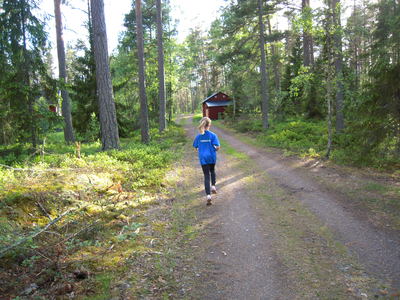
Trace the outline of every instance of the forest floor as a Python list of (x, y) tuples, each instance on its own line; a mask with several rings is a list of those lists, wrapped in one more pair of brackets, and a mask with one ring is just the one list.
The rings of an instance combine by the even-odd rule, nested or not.
[[(222, 150), (219, 154), (217, 166), (217, 194), (209, 208), (205, 204), (201, 169), (198, 164), (196, 155), (187, 154), (184, 189), (188, 191), (187, 196), (197, 209), (197, 227), (202, 228), (192, 245), (195, 258), (190, 268), (196, 269), (196, 279), (188, 298), (211, 299), (365, 299), (371, 298), (398, 299), (400, 284), (400, 262), (399, 257), (400, 241), (397, 220), (379, 210), (373, 211), (361, 201), (373, 197), (376, 201), (394, 198), (398, 200), (398, 195), (386, 194), (383, 185), (398, 186), (398, 181), (392, 178), (365, 174), (352, 169), (328, 165), (321, 162), (283, 156), (279, 151), (256, 147), (237, 134), (214, 126), (211, 130), (217, 133), (222, 143)], [(196, 133), (190, 117), (183, 117), (182, 122), (189, 138), (193, 138)]]
[[(24, 216), (22, 224), (28, 227), (39, 220), (45, 225), (48, 218), (54, 218), (45, 211), (63, 211), (76, 208), (76, 213), (61, 221), (10, 256), (0, 260), (0, 299), (270, 299), (399, 299), (400, 275), (399, 251), (400, 247), (399, 180), (394, 177), (370, 171), (338, 166), (315, 160), (284, 156), (281, 150), (258, 147), (249, 136), (235, 133), (217, 121), (211, 129), (219, 135), (222, 145), (217, 164), (217, 194), (213, 199), (213, 205), (206, 207), (203, 183), (203, 175), (191, 143), (196, 131), (191, 116), (183, 116), (178, 120), (184, 128), (187, 140), (183, 140), (182, 128), (177, 129), (174, 140), (176, 158), (166, 174), (158, 171), (157, 164), (163, 156), (154, 156), (161, 150), (135, 145), (115, 154), (120, 160), (111, 160), (110, 154), (100, 153), (73, 161), (88, 165), (68, 173), (68, 179), (63, 175), (52, 174), (34, 177), (38, 192), (30, 183), (27, 192), (17, 194), (4, 202), (1, 230), (18, 215)], [(138, 193), (131, 185), (140, 183), (129, 171), (140, 172), (149, 183), (160, 181), (160, 188)], [(81, 180), (83, 173), (90, 181), (87, 189), (64, 184), (70, 179)], [(95, 175), (100, 179), (108, 179), (105, 191), (92, 180)], [(16, 183), (23, 186), (25, 181), (18, 177)], [(97, 157), (98, 162), (92, 166), (89, 162)], [(131, 164), (146, 159), (146, 164)]]

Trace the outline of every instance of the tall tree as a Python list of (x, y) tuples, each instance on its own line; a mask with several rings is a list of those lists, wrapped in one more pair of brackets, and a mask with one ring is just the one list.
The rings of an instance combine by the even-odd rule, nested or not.
[(264, 31), (263, 12), (263, 0), (258, 0), (258, 7), (259, 29), (259, 43), (261, 58), (261, 64), (260, 68), (261, 74), (261, 84), (262, 106), (262, 124), (264, 129), (267, 129), (269, 127), (268, 112), (269, 93), (268, 90), (268, 75), (266, 67), (265, 41)]
[[(279, 69), (279, 55), (275, 43), (271, 42), (271, 56), (274, 75), (275, 91), (275, 95), (276, 95), (280, 92), (281, 88), (281, 77)], [(270, 37), (271, 38), (273, 34), (272, 32), (271, 19), (269, 14), (268, 13), (267, 18), (268, 33)]]
[(0, 73), (0, 115), (2, 118), (0, 121), (3, 133), (1, 140), (6, 143), (11, 143), (17, 140), (25, 142), (29, 139), (35, 149), (40, 132), (38, 107), (36, 104), (40, 96), (46, 96), (44, 90), (46, 85), (50, 81), (44, 59), (46, 54), (47, 44), (47, 36), (44, 30), (44, 23), (32, 13), (38, 8), (35, 0), (25, 0), (17, 1), (5, 0), (0, 2), (2, 10), (0, 13), (0, 67), (2, 71)]
[(57, 47), (58, 60), (59, 70), (59, 79), (61, 82), (61, 95), (63, 100), (62, 103), (62, 114), (65, 122), (64, 129), (64, 138), (67, 143), (75, 141), (72, 123), (71, 110), (71, 106), (68, 92), (66, 88), (67, 78), (66, 66), (65, 49), (64, 45), (62, 24), (61, 9), (61, 0), (54, 0), (55, 21), (56, 25)]
[(305, 67), (312, 66), (314, 63), (313, 42), (311, 33), (312, 31), (312, 17), (310, 5), (310, 0), (302, 0), (302, 10), (303, 44), (303, 63)]
[(91, 9), (93, 21), (93, 38), (96, 70), (97, 92), (99, 103), (100, 126), (101, 130), (102, 150), (116, 149), (119, 148), (119, 137), (115, 106), (113, 95), (108, 53), (106, 27), (104, 13), (104, 4), (103, 0), (91, 0)]
[[(22, 36), (22, 51), (24, 64), (27, 69), (23, 76), (23, 82), (27, 88), (31, 86), (30, 70), (29, 69), (31, 65), (30, 60), (30, 56), (28, 52), (27, 43), (27, 34), (28, 36), (27, 27), (27, 22), (28, 18), (26, 9), (30, 9), (25, 0), (22, 0), (21, 3), (22, 7), (21, 12)], [(34, 117), (34, 99), (30, 93), (24, 93), (27, 100), (28, 105), (29, 119), (29, 126), (31, 134), (31, 140), (33, 148), (36, 148), (37, 138), (37, 131), (35, 122)]]
[(139, 73), (139, 88), (140, 102), (140, 106), (141, 134), (141, 138), (143, 143), (149, 143), (150, 140), (149, 131), (148, 110), (147, 101), (145, 79), (145, 72), (144, 51), (143, 30), (142, 13), (141, 4), (141, 0), (135, 0), (135, 4), (137, 40), (138, 55)]
[(324, 27), (325, 35), (325, 44), (323, 50), (323, 54), (325, 61), (325, 66), (326, 90), (327, 112), (327, 120), (328, 138), (327, 145), (326, 158), (330, 157), (332, 150), (333, 133), (332, 126), (332, 93), (332, 82), (334, 79), (334, 73), (333, 69), (334, 63), (333, 47), (334, 41), (334, 37), (332, 37), (332, 32), (334, 27), (333, 12), (332, 10), (328, 9), (326, 13), (325, 24), (325, 29)]
[(336, 94), (336, 132), (341, 133), (345, 127), (344, 120), (344, 114), (343, 110), (344, 96), (343, 73), (343, 65), (342, 42), (342, 30), (340, 18), (341, 18), (341, 9), (340, 0), (330, 0), (330, 8), (332, 12), (333, 20), (333, 27), (334, 33), (333, 42), (334, 58), (335, 72)]
[(158, 69), (159, 91), (159, 131), (161, 132), (166, 129), (167, 124), (166, 123), (166, 94), (165, 87), (164, 64), (164, 57), (163, 36), (162, 15), (162, 11), (161, 0), (156, 0), (156, 5), (157, 11), (156, 15), (157, 29), (157, 36), (158, 58)]

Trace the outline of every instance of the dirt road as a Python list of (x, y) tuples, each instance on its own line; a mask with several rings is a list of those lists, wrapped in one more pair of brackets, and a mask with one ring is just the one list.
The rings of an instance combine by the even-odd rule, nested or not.
[[(395, 296), (395, 290), (400, 287), (400, 236), (380, 230), (343, 207), (337, 200), (337, 196), (325, 191), (306, 174), (279, 162), (262, 150), (246, 144), (223, 130), (213, 127), (212, 129), (221, 139), (227, 143), (226, 148), (230, 148), (230, 156), (224, 150), (219, 153), (217, 168), (217, 180), (218, 194), (211, 207), (199, 206), (204, 232), (198, 245), (201, 249), (198, 259), (198, 284), (194, 289), (192, 297), (206, 299), (339, 299), (381, 297)], [(200, 204), (205, 204), (201, 170), (195, 156), (190, 162), (198, 176), (198, 181), (193, 183)], [(185, 127), (188, 137), (193, 138), (195, 133), (190, 117), (186, 122)]]

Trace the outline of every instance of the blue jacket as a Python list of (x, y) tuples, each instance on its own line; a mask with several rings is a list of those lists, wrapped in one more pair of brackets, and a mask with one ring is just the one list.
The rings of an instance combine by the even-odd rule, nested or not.
[(216, 152), (216, 148), (214, 147), (219, 147), (220, 143), (216, 134), (210, 131), (206, 130), (204, 134), (198, 134), (194, 140), (193, 143), (193, 147), (197, 148), (198, 149), (198, 153), (199, 159), (201, 165), (211, 164), (215, 164), (217, 159)]

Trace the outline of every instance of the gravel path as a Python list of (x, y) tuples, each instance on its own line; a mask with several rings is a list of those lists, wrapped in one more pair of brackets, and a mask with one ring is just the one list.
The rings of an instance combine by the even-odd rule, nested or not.
[(387, 232), (375, 227), (366, 220), (357, 218), (357, 214), (351, 210), (342, 206), (337, 200), (336, 195), (325, 192), (314, 182), (302, 173), (273, 159), (268, 153), (242, 142), (222, 129), (213, 127), (213, 131), (220, 137), (225, 140), (238, 151), (245, 153), (256, 162), (258, 166), (264, 170), (277, 181), (279, 185), (295, 194), (298, 200), (303, 202), (314, 214), (318, 216), (327, 227), (335, 234), (335, 238), (347, 246), (350, 252), (358, 257), (359, 262), (370, 272), (382, 280), (391, 282), (394, 288), (400, 289), (400, 235)]
[[(213, 199), (213, 206), (205, 207), (205, 195), (203, 191), (200, 197), (204, 199), (204, 213), (210, 222), (207, 226), (208, 236), (208, 244), (205, 248), (205, 255), (208, 272), (199, 276), (201, 294), (198, 298), (205, 299), (288, 299), (293, 298), (289, 289), (284, 287), (286, 280), (280, 269), (279, 262), (272, 250), (268, 229), (260, 220), (252, 206), (257, 201), (247, 193), (243, 174), (231, 164), (223, 153), (218, 153), (217, 178), (218, 193)], [(192, 138), (196, 133), (191, 125), (185, 127), (188, 136)], [(197, 170), (199, 179), (198, 188), (202, 189), (202, 173), (200, 165)], [(195, 155), (192, 163), (198, 165)]]
[[(239, 152), (245, 153), (251, 160), (253, 167), (242, 170), (238, 161), (222, 152), (218, 153), (217, 174), (218, 195), (214, 198), (212, 207), (206, 207), (202, 181), (202, 172), (195, 155), (187, 163), (195, 166), (199, 181), (194, 189), (198, 198), (204, 201), (199, 209), (201, 219), (206, 220), (204, 230), (206, 237), (199, 246), (203, 251), (201, 257), (198, 278), (199, 286), (193, 289), (200, 293), (193, 298), (206, 299), (302, 299), (290, 282), (287, 267), (274, 246), (276, 239), (280, 239), (270, 221), (261, 216), (259, 209), (263, 200), (255, 195), (246, 181), (249, 172), (256, 174), (266, 173), (269, 178), (273, 178), (276, 185), (301, 203), (318, 218), (321, 225), (325, 225), (333, 234), (335, 239), (346, 246), (349, 254), (374, 278), (379, 278), (381, 282), (390, 284), (394, 290), (400, 289), (400, 235), (379, 229), (364, 219), (352, 208), (344, 207), (338, 196), (325, 190), (303, 170), (295, 169), (264, 150), (248, 145), (224, 130), (214, 126), (211, 130)], [(187, 136), (191, 139), (197, 134), (189, 117), (185, 126)], [(371, 290), (379, 291), (378, 286)], [(266, 190), (261, 185), (260, 190)], [(360, 297), (360, 292), (356, 298)]]

